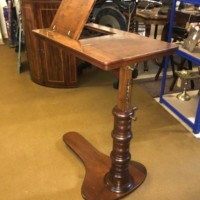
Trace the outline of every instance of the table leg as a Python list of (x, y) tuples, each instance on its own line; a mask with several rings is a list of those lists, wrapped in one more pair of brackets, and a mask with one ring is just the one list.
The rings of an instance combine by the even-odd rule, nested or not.
[(158, 38), (157, 37), (158, 27), (158, 24), (155, 24), (154, 39)]
[(82, 195), (84, 199), (91, 200), (110, 200), (119, 199), (125, 196), (140, 186), (143, 182), (146, 176), (147, 172), (145, 167), (141, 164), (135, 161), (131, 161), (131, 155), (129, 151), (129, 147), (132, 136), (131, 127), (132, 118), (134, 117), (134, 109), (131, 105), (132, 74), (132, 72), (127, 68), (120, 68), (120, 77), (119, 90), (118, 101), (117, 106), (113, 107), (114, 123), (114, 127), (112, 132), (113, 144), (113, 148), (110, 157), (103, 154), (98, 151), (85, 139), (79, 134), (75, 132), (66, 133), (63, 137), (64, 142), (78, 155), (84, 164), (86, 171), (85, 178), (83, 182), (82, 189)]
[[(150, 37), (151, 27), (151, 25), (146, 24), (145, 27), (145, 35), (146, 37)], [(149, 68), (148, 67), (147, 61), (144, 61), (144, 71), (148, 71)]]
[(150, 36), (151, 29), (151, 25), (147, 24), (145, 26), (145, 36), (148, 37)]
[(138, 33), (139, 31), (138, 32), (139, 25), (138, 21), (135, 21), (135, 32)]

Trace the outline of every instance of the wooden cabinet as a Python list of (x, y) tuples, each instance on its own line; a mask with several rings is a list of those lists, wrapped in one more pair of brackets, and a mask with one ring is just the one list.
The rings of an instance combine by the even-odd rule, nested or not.
[(59, 47), (54, 44), (50, 44), (43, 41), (39, 41), (33, 34), (32, 30), (40, 28), (48, 28), (51, 24), (58, 8), (62, 0), (22, 0), (22, 9), (23, 23), (25, 35), (25, 39), (27, 54), (30, 70), (31, 79), (35, 82), (42, 85), (46, 86), (55, 87), (76, 87), (77, 85), (76, 59), (75, 57), (65, 52)]

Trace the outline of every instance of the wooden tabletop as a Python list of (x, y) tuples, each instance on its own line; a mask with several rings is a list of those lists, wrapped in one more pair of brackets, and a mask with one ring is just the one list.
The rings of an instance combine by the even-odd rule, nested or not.
[(64, 35), (68, 35), (70, 38), (74, 39), (78, 39), (90, 14), (94, 6), (95, 2), (95, 0), (86, 0), (88, 1), (82, 0), (75, 1), (71, 0), (62, 0), (60, 5), (57, 11), (50, 28), (55, 30), (60, 33)]
[[(138, 34), (120, 31), (109, 27), (110, 33), (103, 36), (77, 40), (72, 39), (69, 37), (49, 29), (40, 29), (32, 31), (38, 36), (49, 42), (60, 45), (60, 46), (76, 56), (106, 71), (116, 69), (121, 67), (128, 66), (132, 64), (166, 55), (173, 54), (177, 47), (177, 45), (168, 43), (138, 35)], [(99, 25), (91, 24), (88, 26), (95, 28), (101, 32), (107, 29)]]
[(153, 9), (147, 10), (141, 9), (137, 9), (136, 14), (136, 16), (138, 16), (142, 17), (146, 19), (148, 18), (150, 19), (165, 20), (169, 17), (166, 15), (162, 15), (158, 13), (160, 8), (155, 8)]

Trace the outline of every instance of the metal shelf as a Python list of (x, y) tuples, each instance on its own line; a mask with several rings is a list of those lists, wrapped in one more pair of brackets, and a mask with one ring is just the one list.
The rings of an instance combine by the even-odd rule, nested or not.
[(160, 102), (163, 104), (170, 110), (186, 124), (191, 128), (192, 128), (194, 133), (197, 134), (199, 134), (200, 132), (200, 128), (199, 124), (197, 127), (198, 122), (195, 120), (198, 119), (196, 115), (198, 108), (199, 101), (198, 92), (197, 90), (193, 91), (189, 91), (188, 93), (190, 94), (191, 98), (191, 100), (189, 101), (184, 101), (184, 102), (177, 99), (176, 95), (180, 93), (170, 94), (163, 95), (160, 99)]
[[(170, 110), (193, 130), (194, 134), (200, 134), (200, 99), (198, 96), (197, 98), (195, 110), (193, 110), (193, 114), (192, 114), (194, 119), (192, 121), (188, 118), (186, 113), (184, 113), (182, 109), (178, 108), (177, 107), (176, 103), (171, 100), (170, 98), (175, 98), (170, 96), (166, 98), (166, 95), (164, 94), (167, 71), (169, 58), (167, 56), (165, 59), (163, 77), (161, 89), (160, 99), (160, 103), (164, 105)], [(200, 66), (200, 48), (199, 50), (198, 48), (199, 52), (192, 53), (180, 47), (176, 52), (179, 56), (183, 57), (199, 66)], [(172, 32), (172, 30), (176, 8), (176, 4), (177, 0), (174, 0), (172, 6), (171, 14), (170, 19), (170, 27), (168, 37), (168, 42), (171, 42)], [(200, 5), (200, 1), (198, 0), (180, 0), (180, 2), (195, 4)], [(189, 106), (189, 103), (185, 103), (183, 107), (188, 106)]]
[(197, 65), (200, 65), (200, 50), (199, 46), (197, 51), (196, 49), (196, 52), (192, 53), (186, 50), (181, 47), (180, 46), (176, 53), (181, 56), (185, 58), (186, 58), (186, 59), (191, 61)]

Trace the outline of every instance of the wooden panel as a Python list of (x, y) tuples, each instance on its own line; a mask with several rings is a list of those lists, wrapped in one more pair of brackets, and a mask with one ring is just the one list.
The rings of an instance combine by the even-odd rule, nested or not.
[[(63, 49), (62, 48), (63, 58), (63, 62), (68, 64), (66, 64), (66, 77), (67, 85), (72, 86), (77, 86), (77, 69), (76, 65), (77, 65), (76, 57), (73, 55), (65, 51), (67, 50)], [(65, 61), (66, 58), (69, 61), (67, 62)]]
[(32, 6), (33, 5), (28, 3), (26, 4), (22, 4), (23, 19), (23, 23), (25, 35), (25, 40), (27, 52), (27, 54), (29, 65), (31, 77), (33, 80), (37, 80), (41, 85), (42, 82), (42, 72), (40, 56), (38, 40), (35, 37), (32, 32), (32, 30), (38, 27), (36, 22), (35, 20), (34, 11), (34, 7)]
[(39, 40), (40, 42), (40, 48), (42, 49), (43, 53), (43, 57), (41, 57), (42, 62), (43, 76), (43, 81), (44, 79), (43, 85), (53, 87), (77, 87), (77, 80), (76, 63), (76, 59), (75, 57), (64, 50), (58, 45), (57, 44), (46, 41)]
[(53, 20), (59, 7), (59, 4), (56, 2), (54, 2), (50, 4), (48, 3), (40, 3), (40, 5), (37, 10), (37, 18), (39, 27), (48, 28), (50, 27)]
[(25, 40), (30, 71), (31, 79), (35, 82), (42, 85), (53, 87), (77, 87), (76, 61), (75, 57), (69, 55), (61, 49), (58, 45), (46, 43), (42, 42), (36, 38), (32, 31), (33, 29), (42, 28), (49, 28), (55, 16), (61, 1), (62, 0), (22, 0), (22, 12), (23, 20), (25, 35)]
[(95, 1), (96, 0), (80, 0), (76, 1), (72, 0), (63, 0), (61, 3), (59, 8), (53, 21), (51, 25), (51, 29), (55, 29), (58, 32), (64, 35), (68, 35), (70, 37), (74, 39), (78, 39), (88, 18), (91, 11), (94, 5)]
[(59, 82), (64, 83), (64, 77), (63, 62), (61, 48), (58, 48), (54, 45), (49, 43), (45, 43), (44, 49), (45, 55), (45, 62), (47, 62), (43, 65), (46, 69), (45, 68), (46, 76), (46, 81), (51, 82)]

